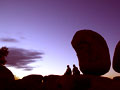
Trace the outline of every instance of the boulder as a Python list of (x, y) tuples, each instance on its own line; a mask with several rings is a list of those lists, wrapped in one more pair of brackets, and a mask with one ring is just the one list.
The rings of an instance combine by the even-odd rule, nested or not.
[(113, 60), (113, 65), (112, 66), (115, 71), (119, 73), (120, 73), (120, 41), (119, 41), (116, 46), (114, 53)]
[(79, 75), (80, 76), (66, 75), (61, 76), (53, 75), (48, 75), (50, 76), (45, 76), (43, 82), (43, 88), (40, 90), (88, 90), (89, 87), (90, 89), (90, 80), (87, 78), (83, 76)]
[(61, 87), (58, 82), (58, 80), (59, 80), (61, 76), (57, 75), (47, 75), (49, 76), (44, 76), (43, 81), (42, 90), (61, 90), (58, 88), (62, 88)]
[[(32, 74), (33, 75), (29, 75), (24, 77), (20, 80), (19, 80), (15, 83), (17, 83), (17, 88), (19, 89), (20, 88), (22, 90), (37, 90), (41, 89), (42, 85), (43, 76), (42, 75), (38, 75)], [(18, 86), (18, 84), (19, 84), (19, 85)]]
[(4, 66), (2, 65), (0, 65), (0, 90), (11, 90), (13, 88), (14, 80), (15, 82), (14, 76), (10, 70)]
[(106, 42), (104, 38), (99, 34), (98, 33), (91, 30), (79, 30), (81, 31), (77, 31), (74, 36), (71, 42), (71, 43), (77, 54), (78, 59), (79, 63), (80, 70), (81, 70), (83, 74), (94, 75), (102, 75), (108, 72), (110, 68), (111, 63), (110, 60), (109, 50)]

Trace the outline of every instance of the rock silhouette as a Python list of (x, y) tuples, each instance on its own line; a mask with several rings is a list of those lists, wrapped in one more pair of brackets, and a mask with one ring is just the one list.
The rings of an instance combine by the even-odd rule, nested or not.
[[(113, 89), (110, 90), (120, 90), (120, 76), (116, 76), (114, 77), (113, 78), (112, 83), (112, 87)], [(113, 87), (114, 87), (115, 88), (113, 88)]]
[(116, 72), (120, 73), (120, 41), (119, 41), (116, 46), (115, 49), (113, 59), (113, 68)]
[(43, 80), (43, 88), (40, 90), (88, 90), (89, 87), (90, 89), (90, 80), (89, 79), (84, 77), (85, 76), (79, 76), (75, 77), (72, 75), (65, 75), (61, 76), (57, 75), (48, 75), (50, 76), (45, 76)]
[(77, 31), (74, 36), (71, 43), (77, 54), (77, 55), (79, 62), (80, 70), (81, 70), (83, 74), (96, 75), (102, 75), (108, 72), (110, 68), (110, 57), (108, 47), (105, 40), (104, 39), (101, 35), (91, 30), (79, 30), (81, 31)]
[(17, 89), (22, 90), (40, 90), (41, 88), (43, 77), (42, 75), (29, 75), (27, 76), (26, 76), (19, 80), (17, 80), (16, 85), (16, 89), (19, 90)]
[(116, 90), (118, 89), (114, 89), (113, 85), (112, 84), (112, 79), (106, 77), (94, 76), (88, 76), (90, 75), (86, 76), (86, 78), (89, 78), (91, 82), (91, 85), (89, 89), (87, 90)]
[[(90, 75), (81, 75), (77, 76), (71, 75), (61, 75), (63, 76), (57, 75), (50, 75), (42, 77), (38, 75), (29, 75), (25, 77), (24, 77), (21, 79), (20, 80), (16, 80), (15, 84), (13, 85), (17, 87), (13, 89), (16, 90), (120, 90), (120, 81), (119, 77), (112, 79), (105, 77), (96, 76)], [(14, 90), (12, 89), (7, 89), (10, 90)]]
[(60, 78), (60, 76), (58, 75), (47, 75), (49, 76), (44, 76), (43, 81), (43, 83), (42, 90), (59, 90), (59, 89), (62, 90), (60, 89), (61, 87), (61, 86), (58, 82), (58, 81)]
[(9, 55), (8, 54), (8, 48), (4, 47), (3, 46), (0, 50), (0, 90), (8, 90), (13, 88), (13, 84), (15, 80), (14, 77), (14, 76), (10, 70), (4, 66), (6, 62), (5, 56)]

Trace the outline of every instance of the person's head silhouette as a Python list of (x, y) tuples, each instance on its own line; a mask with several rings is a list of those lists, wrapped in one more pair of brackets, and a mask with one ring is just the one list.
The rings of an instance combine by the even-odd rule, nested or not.
[(76, 67), (74, 63), (73, 66), (74, 67)]
[(68, 68), (70, 68), (68, 64), (67, 67)]

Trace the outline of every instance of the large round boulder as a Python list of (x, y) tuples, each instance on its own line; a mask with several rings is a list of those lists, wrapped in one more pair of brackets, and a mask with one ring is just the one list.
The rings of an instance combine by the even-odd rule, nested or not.
[(108, 72), (110, 68), (111, 62), (110, 64), (110, 59), (109, 50), (106, 42), (104, 38), (99, 34), (91, 30), (79, 30), (81, 31), (77, 31), (74, 36), (71, 43), (77, 54), (77, 55), (79, 62), (80, 70), (81, 70), (83, 74), (98, 75), (102, 75)]
[(114, 70), (119, 73), (120, 73), (120, 41), (119, 41), (116, 46), (114, 53), (113, 60), (113, 65), (112, 65)]

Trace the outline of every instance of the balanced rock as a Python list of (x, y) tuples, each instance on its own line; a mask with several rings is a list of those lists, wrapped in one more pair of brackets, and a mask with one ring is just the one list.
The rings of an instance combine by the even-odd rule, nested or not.
[(106, 42), (103, 37), (99, 34), (91, 30), (79, 30), (81, 31), (77, 31), (74, 36), (71, 43), (77, 54), (77, 55), (79, 62), (80, 70), (81, 70), (83, 74), (96, 75), (102, 75), (108, 72), (110, 68), (110, 59), (109, 50)]
[(119, 41), (116, 46), (113, 58), (113, 68), (116, 72), (120, 73), (120, 41)]

